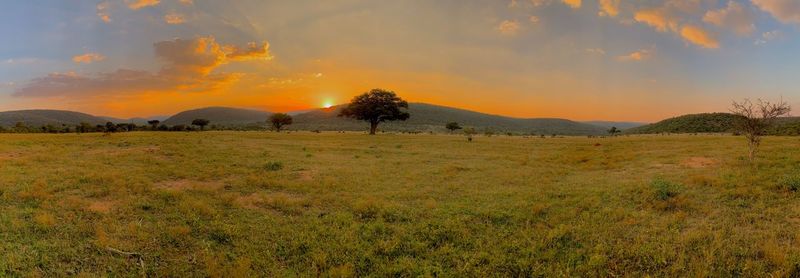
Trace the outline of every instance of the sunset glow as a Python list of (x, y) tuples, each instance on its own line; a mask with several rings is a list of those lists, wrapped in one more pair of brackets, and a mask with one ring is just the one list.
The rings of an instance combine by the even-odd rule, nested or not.
[[(117, 117), (144, 117), (170, 114), (187, 109), (209, 106), (226, 106), (285, 112), (337, 105), (371, 88), (391, 89), (410, 102), (423, 102), (511, 116), (644, 121), (652, 121), (687, 113), (724, 111), (732, 98), (782, 98), (800, 102), (800, 80), (794, 77), (800, 68), (798, 29), (800, 7), (795, 0), (574, 1), (558, 0), (462, 1), (273, 1), (251, 0), (225, 1), (109, 1), (7, 2), (0, 11), (0, 33), (5, 41), (0, 47), (0, 110), (44, 108), (70, 110)], [(319, 92), (335, 92), (321, 100)]]

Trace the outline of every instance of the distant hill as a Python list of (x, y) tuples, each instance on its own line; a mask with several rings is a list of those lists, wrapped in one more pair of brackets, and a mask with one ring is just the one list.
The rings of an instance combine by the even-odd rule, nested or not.
[(714, 133), (733, 132), (736, 116), (729, 113), (704, 113), (700, 114), (692, 114), (675, 117), (663, 120), (656, 123), (646, 125), (626, 130), (625, 133), (636, 134), (674, 133)]
[(132, 123), (138, 125), (148, 125), (148, 121), (152, 120), (156, 120), (163, 121), (170, 117), (168, 116), (155, 116), (144, 118), (137, 117), (133, 118), (125, 119), (105, 116), (101, 116), (101, 118), (105, 119), (114, 123)]
[[(731, 133), (735, 131), (735, 121), (738, 116), (728, 113), (705, 113), (701, 114), (692, 114), (671, 118), (655, 123), (634, 128), (625, 131), (625, 133), (634, 134), (680, 133)], [(778, 119), (775, 125), (768, 130), (768, 134), (773, 135), (800, 135), (800, 118), (796, 117), (787, 117)]]
[(84, 122), (94, 125), (103, 124), (107, 121), (102, 118), (83, 113), (70, 111), (56, 110), (20, 110), (18, 111), (12, 111), (0, 112), (0, 126), (10, 127), (16, 125), (16, 123), (21, 122), (28, 126), (33, 126), (35, 127), (48, 125), (59, 126), (63, 124), (71, 126), (77, 125)]
[(166, 119), (162, 123), (169, 126), (182, 124), (189, 125), (194, 119), (205, 119), (209, 120), (211, 125), (232, 126), (239, 126), (266, 122), (268, 117), (273, 113), (262, 111), (236, 108), (222, 107), (209, 107), (205, 108), (184, 111), (174, 115)]
[[(471, 127), (476, 129), (480, 132), (488, 131), (499, 132), (509, 132), (531, 134), (588, 135), (604, 134), (607, 130), (602, 127), (563, 119), (551, 118), (540, 118), (522, 119), (481, 113), (467, 110), (421, 103), (409, 103), (409, 110), (411, 117), (406, 121), (382, 123), (379, 129), (393, 131), (435, 131), (442, 132), (446, 131), (444, 127), (447, 122), (457, 122), (464, 127)], [(308, 112), (299, 114), (294, 116), (294, 124), (290, 126), (291, 129), (312, 130), (365, 130), (368, 126), (363, 122), (336, 116), (345, 105), (340, 105), (329, 108), (318, 109)]]
[(608, 129), (612, 127), (617, 127), (618, 129), (625, 130), (641, 126), (647, 125), (647, 123), (635, 122), (625, 122), (605, 121), (585, 121), (581, 122), (584, 123), (602, 127)]

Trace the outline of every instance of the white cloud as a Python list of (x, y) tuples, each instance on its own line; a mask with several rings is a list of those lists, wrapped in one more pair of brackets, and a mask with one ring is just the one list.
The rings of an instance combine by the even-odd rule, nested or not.
[(516, 35), (520, 28), (520, 24), (517, 21), (513, 20), (503, 20), (496, 28), (501, 34), (508, 35)]
[(108, 23), (111, 22), (110, 9), (110, 4), (108, 1), (104, 1), (99, 3), (96, 5), (96, 13), (99, 18), (104, 22)]

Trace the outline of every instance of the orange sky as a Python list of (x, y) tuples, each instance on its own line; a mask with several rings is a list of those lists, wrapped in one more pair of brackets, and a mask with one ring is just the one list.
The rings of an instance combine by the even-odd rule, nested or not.
[(107, 0), (54, 3), (5, 3), (0, 35), (16, 38), (0, 46), (0, 110), (43, 108), (74, 110), (99, 115), (119, 117), (142, 117), (172, 114), (183, 110), (208, 106), (231, 106), (284, 112), (344, 103), (355, 95), (373, 88), (393, 89), (404, 99), (517, 117), (555, 117), (583, 120), (653, 121), (686, 113), (725, 111), (731, 99), (784, 97), (794, 102), (799, 81), (791, 75), (800, 68), (796, 24), (800, 23), (800, 4), (790, 0), (685, 0), (641, 1), (599, 0), (419, 1), (379, 2), (362, 0), (300, 1)]

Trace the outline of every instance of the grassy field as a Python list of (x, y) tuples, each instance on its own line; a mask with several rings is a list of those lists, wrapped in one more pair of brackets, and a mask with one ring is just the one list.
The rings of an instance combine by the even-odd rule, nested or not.
[(800, 137), (770, 137), (765, 140), (760, 159), (752, 166), (745, 162), (744, 138), (727, 136), (667, 136), (600, 138), (570, 137), (565, 138), (479, 137), (469, 144), (463, 136), (431, 135), (391, 135), (237, 132), (172, 133), (135, 132), (105, 136), (98, 134), (32, 135), (0, 133), (0, 276), (114, 275), (119, 276), (429, 276), (658, 276), (784, 276), (800, 274), (800, 191)]

